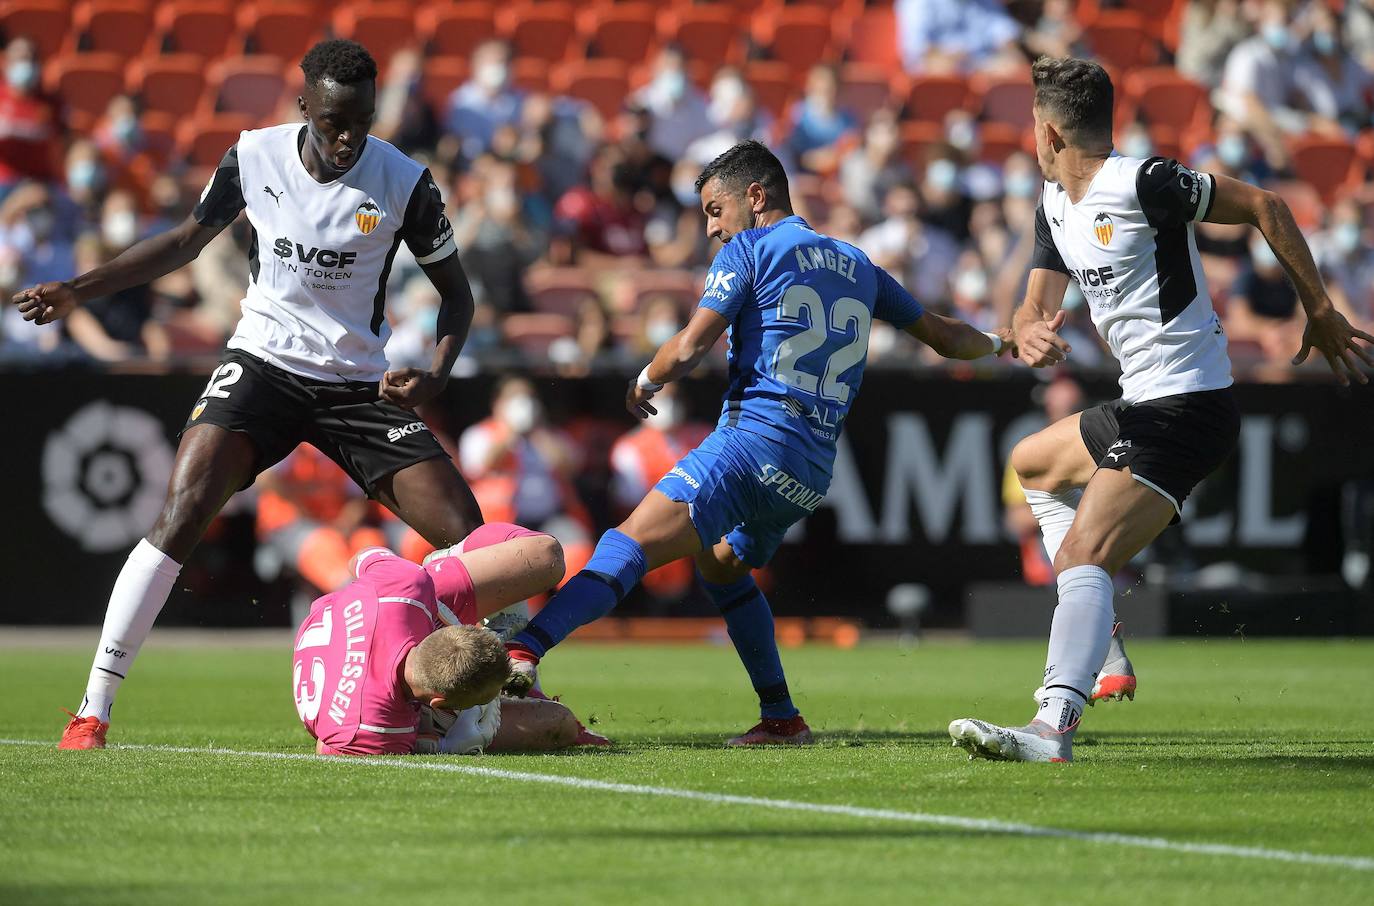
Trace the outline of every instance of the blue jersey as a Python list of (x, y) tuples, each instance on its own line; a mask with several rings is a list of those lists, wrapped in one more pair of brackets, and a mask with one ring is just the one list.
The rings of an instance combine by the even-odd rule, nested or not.
[(875, 316), (903, 329), (921, 317), (924, 308), (886, 272), (870, 262), (863, 250), (816, 232), (801, 218), (793, 215), (776, 224), (739, 233), (719, 251), (711, 267), (700, 304), (729, 320), (729, 386), (718, 427), (736, 427), (784, 444), (829, 476), (840, 430), (859, 389), (865, 366), (871, 322)]

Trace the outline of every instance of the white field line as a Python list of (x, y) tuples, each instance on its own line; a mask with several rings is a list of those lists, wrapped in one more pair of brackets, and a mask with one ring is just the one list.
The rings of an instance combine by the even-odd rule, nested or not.
[[(869, 820), (944, 827), (979, 833), (1074, 840), (1088, 843), (1200, 855), (1339, 867), (1362, 871), (1374, 871), (1374, 857), (1346, 856), (1211, 843), (1181, 842), (1158, 837), (1074, 830), (959, 816), (716, 793), (666, 787), (611, 782), (578, 777), (516, 771), (421, 758), (335, 757), (301, 753), (244, 751), (230, 749), (121, 744), (110, 749), (291, 761), (319, 762), (337, 766), (358, 765), (449, 773), (633, 795), (652, 796), (715, 804), (830, 815)], [(52, 741), (0, 739), (0, 745), (56, 747)]]

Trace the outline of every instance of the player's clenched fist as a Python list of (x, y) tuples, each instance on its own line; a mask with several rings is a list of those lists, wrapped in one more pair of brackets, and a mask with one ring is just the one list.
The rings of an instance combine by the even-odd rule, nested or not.
[(386, 372), (380, 383), (379, 395), (384, 399), (410, 411), (434, 398), (444, 389), (446, 378), (416, 368), (408, 368)]
[(1066, 360), (1071, 348), (1070, 344), (1056, 333), (1066, 321), (1066, 313), (1061, 309), (1051, 320), (1034, 322), (1022, 328), (1016, 338), (1016, 352), (1025, 363), (1033, 367), (1044, 367), (1061, 363)]
[(64, 317), (76, 307), (79, 301), (73, 289), (65, 282), (55, 281), (36, 285), (14, 294), (12, 301), (18, 308), (25, 321), (35, 321), (39, 324), (47, 324)]

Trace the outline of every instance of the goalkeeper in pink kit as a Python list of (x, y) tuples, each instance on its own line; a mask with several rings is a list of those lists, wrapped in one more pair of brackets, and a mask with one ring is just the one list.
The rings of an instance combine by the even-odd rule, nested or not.
[(361, 755), (536, 750), (608, 742), (585, 729), (564, 705), (544, 699), (500, 701), (499, 692), (509, 675), (510, 664), (500, 638), (479, 621), (556, 584), (563, 576), (562, 552), (554, 538), (505, 523), (483, 525), (459, 545), (435, 553), (420, 567), (381, 547), (364, 550), (353, 561), (354, 583), (316, 600), (295, 639), (292, 680), (297, 711), (321, 754)]

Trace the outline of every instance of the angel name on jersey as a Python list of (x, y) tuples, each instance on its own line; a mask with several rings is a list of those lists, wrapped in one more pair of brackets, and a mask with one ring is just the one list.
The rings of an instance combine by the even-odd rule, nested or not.
[[(287, 270), (309, 278), (336, 281), (352, 281), (353, 271), (343, 269), (351, 266), (358, 256), (357, 252), (305, 246), (286, 237), (276, 239), (273, 247), (274, 253), (282, 259)], [(336, 290), (349, 288), (349, 283), (343, 282), (336, 285), (328, 285), (309, 283), (310, 288)]]

